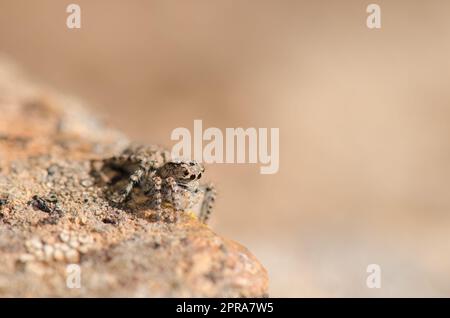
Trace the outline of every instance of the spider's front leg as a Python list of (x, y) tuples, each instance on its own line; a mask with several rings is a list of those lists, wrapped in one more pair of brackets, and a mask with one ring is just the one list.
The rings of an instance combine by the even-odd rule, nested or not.
[(217, 193), (215, 188), (213, 184), (208, 184), (206, 185), (201, 185), (201, 189), (204, 193), (199, 215), (199, 217), (198, 217), (201, 222), (206, 224), (212, 212), (215, 200), (216, 200)]
[(177, 183), (173, 177), (168, 177), (164, 180), (167, 185), (167, 189), (165, 193), (165, 198), (167, 201), (171, 203), (172, 207), (177, 211), (183, 210), (182, 209), (182, 200), (180, 195), (180, 191), (179, 187)]
[(125, 201), (128, 197), (135, 186), (136, 184), (140, 183), (140, 182), (142, 178), (145, 173), (145, 169), (141, 167), (140, 167), (132, 173), (126, 186), (119, 193), (114, 196), (113, 200), (117, 203), (121, 203)]
[(145, 188), (144, 193), (145, 195), (150, 197), (151, 199), (152, 207), (157, 211), (161, 211), (162, 199), (162, 179), (158, 176), (153, 176), (149, 178), (150, 182), (144, 186)]

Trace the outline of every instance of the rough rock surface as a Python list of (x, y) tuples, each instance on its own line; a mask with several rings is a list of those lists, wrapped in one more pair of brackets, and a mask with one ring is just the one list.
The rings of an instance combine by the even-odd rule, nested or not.
[[(83, 107), (80, 102), (29, 82), (10, 64), (0, 59), (0, 296), (42, 297), (51, 296), (62, 296), (197, 297), (259, 297), (267, 294), (268, 278), (266, 270), (247, 249), (236, 243), (219, 236), (197, 220), (194, 214), (189, 212), (177, 213), (169, 209), (162, 218), (151, 210), (113, 206), (105, 197), (104, 192), (95, 175), (95, 166), (104, 158), (123, 149), (128, 141), (121, 133), (100, 124)], [(82, 288), (69, 288), (66, 282), (76, 283), (76, 268), (68, 264), (79, 264)]]

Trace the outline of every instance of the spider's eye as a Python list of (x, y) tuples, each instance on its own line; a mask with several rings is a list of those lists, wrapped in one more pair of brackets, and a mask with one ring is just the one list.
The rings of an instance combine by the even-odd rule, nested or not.
[(190, 178), (190, 180), (195, 180), (196, 176), (195, 175), (191, 175)]
[(195, 162), (190, 162), (190, 166), (194, 166), (195, 164)]
[(202, 173), (200, 173), (199, 175), (198, 173), (197, 179), (200, 179), (202, 177)]
[(189, 175), (189, 171), (185, 170), (184, 172), (184, 176), (185, 176)]

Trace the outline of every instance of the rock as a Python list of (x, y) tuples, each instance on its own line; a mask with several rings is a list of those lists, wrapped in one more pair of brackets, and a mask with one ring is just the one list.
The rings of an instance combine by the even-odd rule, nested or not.
[[(177, 212), (167, 208), (163, 217), (148, 208), (123, 207), (115, 206), (106, 199), (104, 188), (97, 180), (95, 167), (103, 159), (119, 152), (128, 144), (127, 138), (119, 132), (101, 124), (75, 100), (29, 82), (10, 63), (0, 59), (0, 260), (0, 296), (41, 297), (55, 296), (108, 297), (124, 296), (151, 297), (259, 297), (267, 295), (268, 277), (266, 270), (249, 251), (237, 243), (221, 237), (199, 221), (191, 211)], [(72, 276), (74, 268), (79, 270), (81, 280), (80, 289), (66, 283)], [(76, 263), (79, 267), (67, 266)]]

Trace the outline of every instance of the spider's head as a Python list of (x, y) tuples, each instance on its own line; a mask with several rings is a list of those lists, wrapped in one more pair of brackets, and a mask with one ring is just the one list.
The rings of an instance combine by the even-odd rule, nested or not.
[(198, 180), (202, 177), (202, 174), (205, 170), (203, 166), (199, 163), (195, 161), (173, 161), (166, 164), (164, 169), (168, 176), (172, 176), (176, 180), (183, 183), (187, 183)]

